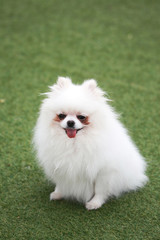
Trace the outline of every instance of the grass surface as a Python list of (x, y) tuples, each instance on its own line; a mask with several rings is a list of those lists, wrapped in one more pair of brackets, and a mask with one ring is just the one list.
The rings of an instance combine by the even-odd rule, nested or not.
[[(159, 175), (160, 147), (159, 143), (160, 137), (159, 115), (160, 81), (159, 61), (160, 51), (160, 20), (159, 16), (160, 10), (160, 1), (141, 0), (137, 1), (127, 0), (83, 0), (79, 1), (71, 0), (64, 1), (60, 0), (23, 0), (0, 0), (0, 148), (0, 239), (41, 239), (45, 240), (56, 239), (75, 239), (142, 240), (151, 239), (158, 240), (160, 235), (158, 220), (160, 213), (158, 209), (160, 179)], [(42, 98), (38, 93), (48, 91), (47, 86), (54, 83), (58, 75), (69, 76), (76, 82), (80, 82), (85, 79), (95, 78), (101, 87), (109, 93), (109, 97), (114, 100), (112, 104), (122, 115), (122, 120), (130, 131), (133, 138), (148, 162), (147, 174), (151, 180), (146, 187), (137, 192), (125, 194), (121, 198), (108, 201), (100, 210), (88, 212), (82, 205), (75, 202), (65, 201), (49, 202), (49, 193), (53, 190), (53, 186), (46, 180), (42, 172), (37, 165), (34, 155), (31, 150), (31, 143), (32, 130), (36, 121), (38, 109)]]

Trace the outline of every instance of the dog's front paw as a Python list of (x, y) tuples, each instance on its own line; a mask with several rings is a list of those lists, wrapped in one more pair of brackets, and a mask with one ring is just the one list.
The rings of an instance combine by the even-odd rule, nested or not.
[(102, 205), (100, 202), (93, 200), (90, 201), (86, 203), (86, 208), (89, 210), (97, 209), (101, 207)]
[(58, 200), (62, 199), (62, 197), (60, 193), (56, 191), (55, 191), (51, 193), (50, 196), (50, 200)]

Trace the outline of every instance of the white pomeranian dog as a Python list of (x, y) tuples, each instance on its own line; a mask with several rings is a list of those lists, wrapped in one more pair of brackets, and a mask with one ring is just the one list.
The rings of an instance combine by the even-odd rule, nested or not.
[(114, 196), (118, 197), (122, 193), (142, 187), (146, 182), (148, 178), (145, 174), (146, 164), (143, 158), (129, 136), (126, 130), (119, 120), (118, 116), (109, 104), (104, 92), (98, 87), (95, 79), (87, 80), (81, 85), (77, 85), (73, 84), (70, 78), (59, 77), (57, 83), (50, 87), (51, 91), (46, 93), (47, 97), (42, 103), (38, 120), (34, 130), (33, 142), (37, 153), (37, 157), (40, 164), (43, 168), (47, 177), (56, 185), (55, 190), (50, 195), (50, 200), (57, 200), (63, 198), (70, 198), (83, 202), (88, 210), (100, 208), (108, 198)]

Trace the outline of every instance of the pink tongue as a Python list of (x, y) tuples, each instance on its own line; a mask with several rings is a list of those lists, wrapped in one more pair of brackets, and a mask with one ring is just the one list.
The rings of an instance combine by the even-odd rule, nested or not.
[(77, 130), (75, 129), (66, 129), (66, 132), (69, 138), (74, 138), (76, 136)]

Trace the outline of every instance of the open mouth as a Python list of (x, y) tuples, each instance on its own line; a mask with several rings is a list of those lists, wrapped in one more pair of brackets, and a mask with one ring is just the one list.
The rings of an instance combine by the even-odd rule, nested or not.
[(66, 128), (64, 129), (66, 133), (69, 138), (75, 138), (78, 131), (79, 131), (84, 128), (77, 129), (71, 128)]

